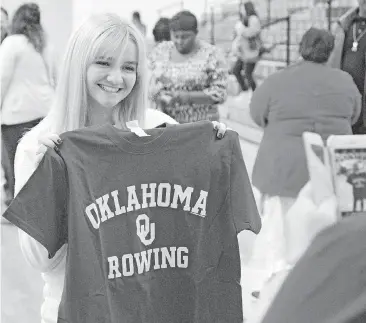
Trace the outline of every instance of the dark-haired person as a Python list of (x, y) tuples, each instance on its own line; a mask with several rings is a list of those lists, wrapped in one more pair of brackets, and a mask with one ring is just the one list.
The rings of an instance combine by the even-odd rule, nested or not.
[(366, 0), (358, 0), (358, 6), (351, 9), (339, 18), (334, 30), (335, 40), (335, 48), (328, 62), (330, 66), (341, 69), (349, 73), (352, 77), (359, 91), (363, 97), (362, 105), (363, 107), (359, 118), (353, 126), (353, 134), (366, 134), (366, 84), (365, 80), (366, 70)]
[(196, 17), (190, 11), (181, 11), (170, 20), (171, 41), (163, 42), (157, 45), (150, 54), (149, 65), (152, 75), (149, 91), (149, 96), (159, 109), (180, 123), (185, 123), (203, 120), (219, 121), (218, 104), (223, 102), (227, 95), (227, 87), (228, 69), (222, 52), (215, 47), (197, 38), (198, 26)]
[(7, 37), (8, 33), (9, 18), (7, 10), (5, 8), (1, 7), (1, 42), (1, 44), (6, 37)]
[(253, 73), (256, 65), (260, 57), (261, 44), (261, 40), (260, 36), (261, 32), (261, 23), (257, 13), (252, 2), (248, 1), (241, 5), (240, 19), (235, 26), (235, 38), (233, 42), (233, 53), (237, 56), (237, 60), (233, 69), (233, 73), (237, 79), (240, 86), (243, 91), (249, 90), (243, 79), (241, 72), (244, 68), (245, 74), (245, 78), (253, 92), (256, 88), (256, 83), (253, 77)]
[(156, 45), (157, 44), (163, 41), (169, 41), (171, 40), (170, 33), (170, 19), (168, 18), (163, 17), (159, 19), (155, 25), (153, 30), (153, 34)]
[[(273, 250), (282, 243), (284, 247), (283, 257), (288, 249), (286, 238), (287, 219), (286, 214), (295, 201), (301, 188), (308, 182), (309, 178), (306, 162), (306, 158), (301, 135), (306, 131), (318, 133), (325, 140), (330, 135), (343, 135), (352, 134), (352, 124), (356, 122), (359, 116), (361, 108), (361, 96), (349, 73), (327, 66), (327, 61), (334, 47), (334, 38), (331, 33), (326, 30), (311, 28), (304, 35), (301, 41), (299, 51), (303, 59), (298, 63), (272, 75), (261, 84), (253, 94), (250, 105), (250, 112), (253, 119), (265, 131), (260, 145), (253, 170), (253, 185), (261, 192), (264, 209), (262, 217), (272, 216), (274, 206), (280, 205), (280, 218), (284, 224), (284, 235), (266, 228), (267, 223), (274, 228), (276, 223), (263, 221), (263, 232), (269, 232), (273, 239)], [(255, 248), (254, 253), (262, 253), (266, 257), (267, 250), (259, 250)], [(260, 234), (258, 240), (267, 238)]]
[(3, 42), (0, 47), (1, 103), (2, 160), (6, 181), (7, 199), (9, 204), (14, 195), (14, 157), (18, 141), (26, 131), (37, 125), (42, 118), (46, 116), (53, 99), (56, 73), (52, 58), (51, 52), (47, 46), (45, 34), (41, 24), (41, 17), (38, 5), (33, 3), (27, 3), (17, 9), (13, 17), (9, 36)]

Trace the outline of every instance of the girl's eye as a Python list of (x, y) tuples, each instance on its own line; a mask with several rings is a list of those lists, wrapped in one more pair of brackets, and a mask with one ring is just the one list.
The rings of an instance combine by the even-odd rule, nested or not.
[(105, 66), (110, 66), (110, 63), (106, 61), (96, 61), (97, 66), (98, 65)]
[(134, 66), (125, 66), (127, 67), (123, 67), (128, 71), (131, 72), (135, 72), (136, 71), (136, 67)]

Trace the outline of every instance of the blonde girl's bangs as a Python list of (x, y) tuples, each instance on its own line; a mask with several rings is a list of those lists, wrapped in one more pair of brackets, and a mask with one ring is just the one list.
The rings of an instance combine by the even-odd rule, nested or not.
[(127, 28), (124, 29), (120, 28), (111, 27), (98, 37), (98, 38), (95, 42), (93, 50), (90, 56), (90, 60), (96, 59), (100, 57), (116, 59), (122, 55), (127, 47), (130, 36)]

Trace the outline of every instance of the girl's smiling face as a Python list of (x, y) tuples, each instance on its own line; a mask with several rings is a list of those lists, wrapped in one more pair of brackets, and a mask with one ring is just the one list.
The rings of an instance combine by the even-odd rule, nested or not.
[(87, 69), (86, 78), (88, 97), (93, 106), (99, 106), (99, 108), (110, 109), (114, 107), (128, 96), (131, 92), (136, 82), (137, 74), (138, 51), (135, 43), (130, 39), (124, 51), (120, 56), (110, 57), (106, 57), (103, 55), (98, 55), (92, 62)]

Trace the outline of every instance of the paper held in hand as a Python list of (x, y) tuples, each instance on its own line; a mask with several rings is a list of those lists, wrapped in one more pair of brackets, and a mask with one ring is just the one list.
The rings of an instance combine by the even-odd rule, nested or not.
[(356, 135), (330, 136), (325, 144), (319, 134), (306, 132), (303, 136), (304, 143), (310, 180), (314, 189), (314, 202), (318, 204), (334, 193), (337, 197), (339, 218), (343, 218), (354, 215), (366, 215), (366, 135)]

